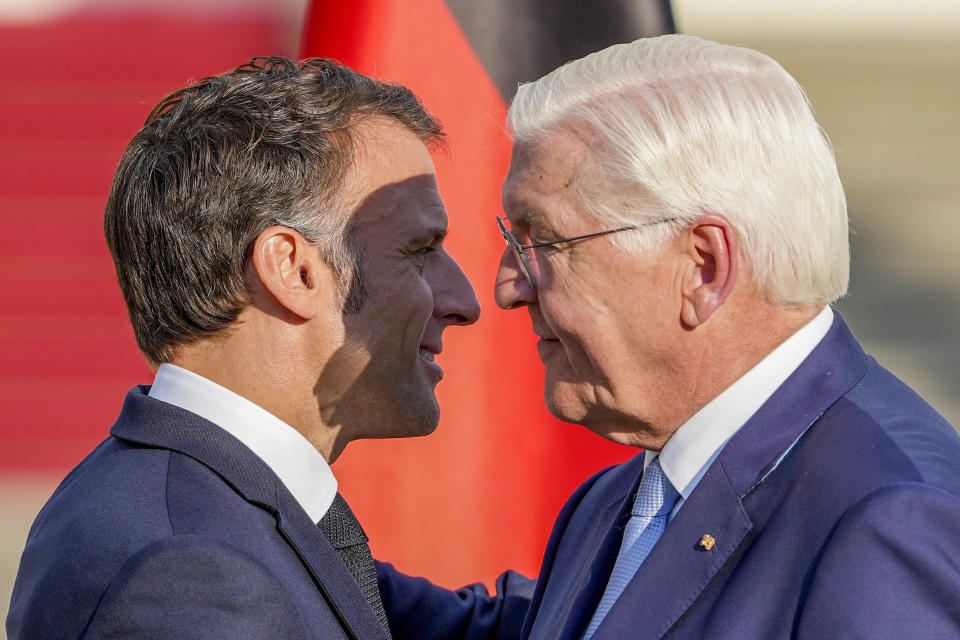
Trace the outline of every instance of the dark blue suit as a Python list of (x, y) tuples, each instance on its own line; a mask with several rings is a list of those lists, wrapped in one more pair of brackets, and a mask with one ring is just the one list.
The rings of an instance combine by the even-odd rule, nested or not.
[[(594, 636), (595, 640), (664, 638), (688, 639), (861, 638), (960, 638), (960, 438), (952, 427), (916, 394), (865, 354), (837, 313), (829, 333), (806, 360), (728, 443), (680, 510)], [(525, 636), (537, 640), (573, 640), (581, 636), (603, 592), (618, 551), (623, 527), (642, 472), (643, 454), (590, 478), (570, 499), (555, 522), (524, 631)], [(717, 542), (709, 551), (699, 544), (705, 534)]]
[[(6, 627), (10, 640), (129, 638), (386, 639), (386, 635), (360, 589), (329, 542), (271, 470), (257, 456), (225, 431), (189, 412), (148, 397), (146, 386), (131, 390), (110, 436), (69, 474), (40, 513), (31, 529), (14, 589)], [(482, 620), (501, 617), (497, 602), (473, 597), (479, 592), (468, 590), (457, 595), (458, 607)]]

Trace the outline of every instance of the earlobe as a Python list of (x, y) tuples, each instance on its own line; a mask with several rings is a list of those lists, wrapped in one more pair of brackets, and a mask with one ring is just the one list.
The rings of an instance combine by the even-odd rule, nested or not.
[(255, 240), (251, 257), (251, 264), (262, 287), (278, 305), (294, 315), (304, 320), (312, 318), (317, 312), (318, 288), (323, 281), (319, 271), (325, 268), (316, 249), (306, 241), (300, 233), (287, 227), (275, 226), (263, 231)]
[(681, 320), (686, 327), (693, 328), (705, 323), (718, 308), (726, 301), (734, 286), (738, 272), (739, 247), (736, 232), (726, 218), (717, 214), (707, 214), (687, 230), (687, 254), (689, 260), (683, 281)]

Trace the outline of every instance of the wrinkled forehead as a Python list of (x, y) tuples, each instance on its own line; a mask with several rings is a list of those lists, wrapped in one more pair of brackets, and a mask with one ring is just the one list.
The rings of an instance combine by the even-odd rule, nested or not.
[(543, 135), (535, 140), (515, 142), (512, 150), (510, 167), (503, 185), (502, 195), (504, 211), (512, 218), (512, 214), (544, 199), (563, 197), (574, 190), (577, 182), (590, 172), (595, 163), (583, 137), (569, 130), (563, 129)]

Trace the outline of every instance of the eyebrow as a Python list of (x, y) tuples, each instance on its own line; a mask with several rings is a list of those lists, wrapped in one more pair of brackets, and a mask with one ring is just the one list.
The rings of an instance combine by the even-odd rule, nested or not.
[(411, 245), (421, 245), (432, 244), (445, 238), (448, 234), (448, 230), (446, 227), (436, 226), (438, 227), (433, 227), (414, 237), (409, 240)]
[(534, 207), (524, 206), (520, 213), (510, 220), (512, 224), (530, 226), (534, 223), (546, 219), (542, 212)]

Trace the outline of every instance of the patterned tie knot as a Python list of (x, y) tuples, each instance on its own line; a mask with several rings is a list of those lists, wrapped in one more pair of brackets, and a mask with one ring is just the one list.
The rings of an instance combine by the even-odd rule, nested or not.
[(658, 455), (645, 469), (632, 509), (632, 516), (655, 517), (669, 514), (678, 499), (679, 495), (662, 470)]
[(338, 491), (327, 512), (318, 524), (321, 529), (334, 548), (338, 550), (357, 545), (368, 545), (368, 538), (359, 522), (346, 501)]

